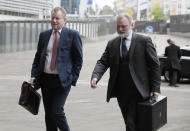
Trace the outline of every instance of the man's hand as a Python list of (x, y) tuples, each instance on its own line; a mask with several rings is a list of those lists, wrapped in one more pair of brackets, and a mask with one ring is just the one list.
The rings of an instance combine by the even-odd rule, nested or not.
[(97, 83), (96, 85), (97, 81), (97, 78), (93, 78), (91, 82), (91, 86), (93, 89), (97, 88)]
[(151, 91), (150, 96), (155, 96), (153, 97), (158, 98), (159, 95), (161, 95), (157, 92), (152, 92)]
[(29, 82), (33, 87), (34, 85), (35, 77), (31, 77), (31, 80), (30, 78)]

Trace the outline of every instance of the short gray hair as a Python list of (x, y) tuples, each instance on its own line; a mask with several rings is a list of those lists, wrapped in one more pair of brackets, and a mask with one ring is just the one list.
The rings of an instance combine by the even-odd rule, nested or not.
[(63, 18), (65, 18), (67, 13), (65, 9), (61, 7), (57, 7), (53, 8), (53, 10), (51, 11), (51, 15), (52, 14), (56, 12), (61, 11), (63, 16)]
[(129, 23), (132, 23), (133, 21), (132, 17), (130, 17), (132, 16), (127, 13), (120, 13), (119, 15), (118, 13), (117, 19), (124, 18), (124, 17), (128, 19)]

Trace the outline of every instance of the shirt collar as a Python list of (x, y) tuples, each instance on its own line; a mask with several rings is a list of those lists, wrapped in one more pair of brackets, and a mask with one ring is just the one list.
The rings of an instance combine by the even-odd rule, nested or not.
[(131, 40), (132, 39), (132, 35), (133, 31), (131, 30), (129, 34), (126, 38), (128, 39), (126, 40)]
[[(58, 29), (59, 34), (61, 34), (62, 28), (59, 30)], [(55, 31), (56, 30), (53, 30), (53, 34)]]
[(121, 37), (121, 39), (126, 38), (126, 39), (131, 41), (132, 37), (132, 35), (133, 31), (131, 29), (128, 36)]

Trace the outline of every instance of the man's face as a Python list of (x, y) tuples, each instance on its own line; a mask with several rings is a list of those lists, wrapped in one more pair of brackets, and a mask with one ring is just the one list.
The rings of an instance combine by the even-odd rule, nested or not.
[(126, 17), (122, 17), (124, 18), (118, 18), (117, 21), (117, 30), (118, 34), (122, 37), (124, 37), (128, 36), (131, 29), (131, 27), (132, 25)]
[(66, 21), (66, 20), (65, 16), (64, 18), (62, 13), (59, 9), (59, 11), (52, 13), (51, 18), (51, 25), (54, 30), (60, 30), (64, 25)]

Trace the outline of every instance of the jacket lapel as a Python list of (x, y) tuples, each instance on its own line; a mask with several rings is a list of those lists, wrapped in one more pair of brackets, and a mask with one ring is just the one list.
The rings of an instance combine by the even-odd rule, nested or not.
[(67, 28), (65, 27), (63, 27), (61, 32), (60, 37), (58, 48), (60, 48), (64, 45), (62, 44), (65, 44), (64, 40), (65, 41), (66, 38), (67, 40), (67, 36), (65, 35), (69, 34), (67, 32)]
[(52, 29), (47, 31), (47, 35), (44, 36), (46, 36), (45, 39), (45, 48), (44, 48), (46, 52), (48, 44), (53, 30)]
[(42, 42), (43, 46), (43, 50), (41, 55), (44, 63), (46, 58), (44, 57), (46, 57), (47, 47), (52, 33), (52, 30), (47, 30), (49, 31), (45, 32), (45, 34), (43, 38), (43, 44)]
[(136, 38), (136, 34), (134, 33), (133, 32), (132, 36), (130, 48), (129, 55), (129, 60), (133, 59), (132, 58), (132, 54), (133, 55), (136, 44), (135, 40)]
[(116, 41), (113, 43), (115, 43), (114, 47), (116, 55), (116, 63), (119, 63), (120, 55), (120, 50), (121, 38), (119, 37), (117, 37)]

